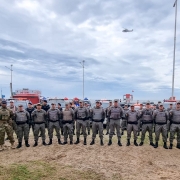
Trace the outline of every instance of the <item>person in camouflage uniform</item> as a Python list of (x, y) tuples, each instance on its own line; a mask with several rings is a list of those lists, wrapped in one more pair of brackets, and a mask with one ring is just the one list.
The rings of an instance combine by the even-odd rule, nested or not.
[(6, 101), (2, 101), (1, 105), (3, 106), (0, 109), (0, 151), (4, 150), (4, 146), (5, 132), (6, 132), (11, 144), (11, 148), (14, 149), (15, 149), (14, 140), (13, 134), (12, 123), (13, 112), (9, 109), (8, 110)]
[(25, 110), (24, 111), (23, 106), (21, 103), (18, 107), (18, 111), (15, 112), (15, 121), (17, 125), (17, 130), (18, 140), (18, 144), (17, 148), (21, 148), (22, 146), (22, 142), (23, 136), (25, 141), (25, 145), (26, 147), (30, 147), (30, 146), (28, 142), (29, 138), (29, 121), (30, 117), (29, 113)]
[(112, 105), (112, 101), (109, 101), (109, 108), (108, 106), (105, 110), (105, 113), (107, 121), (106, 126), (106, 131), (107, 129), (106, 135), (108, 135), (110, 130), (110, 119), (108, 115), (109, 110)]
[(35, 109), (30, 101), (28, 104), (28, 106), (25, 110), (29, 113), (30, 117), (29, 125), (29, 129), (31, 129), (31, 127), (34, 134), (34, 124), (33, 124), (31, 115), (32, 113)]
[(176, 133), (177, 135), (177, 144), (176, 148), (180, 149), (180, 100), (178, 103), (177, 101), (176, 108), (172, 108), (174, 109), (170, 110), (169, 114), (170, 126), (170, 140), (169, 138), (170, 144), (169, 149), (172, 149), (173, 147), (173, 143), (175, 135)]
[[(60, 119), (60, 123), (61, 135), (63, 135), (63, 128), (62, 119)], [(58, 103), (58, 108), (61, 113), (62, 113), (63, 110), (60, 103)]]
[(88, 133), (89, 136), (90, 134), (90, 108), (88, 103), (86, 101), (84, 104), (88, 112), (88, 119), (86, 121), (86, 126)]
[(46, 114), (47, 114), (45, 110), (41, 109), (41, 105), (39, 102), (37, 105), (37, 109), (34, 110), (31, 115), (32, 119), (32, 124), (34, 127), (34, 136), (35, 144), (32, 146), (35, 147), (38, 145), (38, 137), (39, 139), (38, 135), (40, 131), (41, 133), (42, 139), (42, 143), (43, 145), (47, 145), (45, 141), (46, 136), (45, 135), (45, 125), (46, 121), (47, 117), (46, 119)]
[[(10, 105), (7, 107), (13, 111), (13, 115), (18, 109), (14, 104), (14, 102), (12, 99), (10, 102)], [(17, 126), (14, 120), (13, 119), (12, 126), (14, 131), (17, 137)]]
[(62, 144), (61, 140), (60, 129), (60, 125), (61, 113), (59, 109), (57, 109), (54, 103), (50, 104), (52, 105), (50, 109), (47, 112), (48, 129), (49, 141), (48, 145), (52, 145), (53, 133), (54, 129), (55, 129), (57, 136), (58, 140), (58, 144)]

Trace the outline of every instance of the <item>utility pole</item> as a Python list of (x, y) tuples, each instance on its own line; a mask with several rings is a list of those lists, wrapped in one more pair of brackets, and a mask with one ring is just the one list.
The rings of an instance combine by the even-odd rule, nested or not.
[(13, 72), (12, 65), (13, 67), (12, 63), (10, 68), (6, 66), (5, 67), (11, 71), (11, 78), (10, 87), (11, 99), (13, 96), (12, 83), (12, 70)]
[(79, 63), (82, 65), (83, 71), (83, 101), (84, 99), (84, 66), (85, 60), (83, 60), (83, 61)]
[(177, 20), (177, 0), (176, 0), (173, 6), (174, 8), (175, 6), (175, 22), (174, 37), (174, 47), (173, 62), (173, 68), (172, 83), (172, 95), (171, 99), (173, 100), (174, 94), (174, 86), (175, 72), (175, 63), (176, 49), (176, 34)]

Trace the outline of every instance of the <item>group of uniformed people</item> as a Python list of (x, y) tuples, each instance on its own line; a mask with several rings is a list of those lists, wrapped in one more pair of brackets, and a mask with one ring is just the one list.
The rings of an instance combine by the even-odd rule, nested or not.
[[(104, 145), (103, 140), (103, 123), (106, 116), (107, 120), (107, 136), (109, 133), (109, 140), (108, 145), (112, 145), (112, 138), (117, 132), (118, 145), (122, 147), (121, 137), (124, 133), (125, 128), (127, 128), (127, 146), (130, 145), (131, 134), (133, 131), (134, 137), (134, 145), (138, 146), (137, 139), (142, 125), (141, 136), (141, 141), (139, 145), (141, 147), (144, 143), (145, 135), (148, 130), (149, 134), (150, 145), (157, 149), (160, 134), (162, 133), (164, 145), (162, 146), (166, 149), (168, 149), (167, 142), (168, 131), (170, 131), (170, 142), (169, 149), (172, 149), (175, 133), (177, 133), (177, 148), (180, 148), (180, 102), (177, 102), (176, 106), (173, 110), (172, 106), (167, 110), (164, 109), (163, 104), (159, 104), (158, 108), (151, 108), (150, 103), (147, 101), (145, 109), (141, 103), (139, 110), (135, 110), (134, 105), (130, 105), (130, 110), (126, 104), (124, 110), (118, 103), (118, 99), (115, 99), (113, 103), (109, 102), (109, 107), (105, 109), (102, 108), (100, 101), (96, 101), (95, 107), (89, 108), (89, 106), (81, 101), (79, 107), (73, 108), (71, 103), (66, 103), (64, 111), (59, 103), (57, 108), (53, 102), (50, 107), (45, 99), (42, 105), (39, 102), (34, 108), (31, 102), (25, 110), (21, 104), (16, 108), (11, 100), (10, 105), (11, 106), (7, 107), (7, 102), (3, 100), (1, 104), (0, 113), (0, 150), (4, 150), (5, 132), (6, 132), (11, 144), (11, 148), (20, 148), (22, 147), (22, 141), (24, 137), (26, 147), (29, 147), (29, 136), (30, 128), (32, 128), (34, 136), (34, 147), (38, 146), (38, 138), (42, 136), (42, 145), (51, 145), (53, 137), (53, 132), (55, 129), (58, 142), (59, 144), (64, 145), (68, 143), (68, 136), (70, 140), (70, 144), (73, 144), (74, 127), (76, 123), (76, 134), (77, 138), (75, 144), (79, 144), (81, 132), (84, 137), (84, 145), (87, 145), (87, 135), (90, 135), (90, 119), (92, 122), (92, 140), (90, 144), (91, 145), (95, 144), (95, 140), (97, 133), (99, 133), (100, 141), (100, 145)], [(18, 139), (18, 145), (15, 147), (13, 133), (15, 132)], [(46, 144), (46, 128), (48, 129), (49, 143)], [(153, 138), (152, 134), (155, 126), (155, 145), (153, 142)], [(61, 141), (61, 135), (64, 135), (64, 142)]]

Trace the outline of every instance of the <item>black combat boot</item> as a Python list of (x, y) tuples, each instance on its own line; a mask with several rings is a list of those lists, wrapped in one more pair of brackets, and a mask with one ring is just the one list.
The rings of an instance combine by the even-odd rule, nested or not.
[(61, 144), (62, 146), (62, 143), (60, 139), (58, 139), (58, 144)]
[(92, 141), (90, 144), (91, 145), (95, 144), (95, 142), (93, 138)]
[(145, 143), (142, 142), (138, 145), (141, 146)]
[(172, 149), (173, 148), (173, 144), (170, 144), (169, 149)]
[(62, 143), (64, 144), (63, 145), (67, 144), (67, 141), (66, 141)]
[(42, 143), (45, 147), (47, 145), (45, 141), (42, 142)]
[(158, 146), (158, 142), (156, 142), (154, 148), (157, 148)]
[(49, 139), (49, 141), (48, 145), (52, 145), (52, 139)]
[(73, 145), (73, 141), (70, 141), (70, 145)]
[(154, 147), (156, 145), (152, 142), (150, 142), (150, 145)]
[(120, 139), (119, 141), (118, 139), (118, 145), (121, 146), (122, 146)]
[(122, 130), (121, 135), (124, 135), (124, 131), (123, 132)]
[(163, 147), (164, 149), (168, 149), (167, 144), (165, 141)]
[(25, 145), (26, 147), (30, 147), (29, 142), (28, 144), (28, 139), (26, 142), (25, 140)]
[(109, 147), (112, 143), (112, 140), (110, 138), (109, 141), (108, 145)]
[(36, 140), (35, 142), (36, 143), (32, 146), (35, 147), (39, 144), (38, 143)]
[(134, 145), (137, 146), (139, 145), (137, 143), (135, 139), (134, 141)]
[(130, 140), (128, 138), (126, 146), (130, 146)]
[(22, 143), (20, 142), (19, 142), (17, 147), (15, 148), (19, 148), (18, 149), (22, 147)]
[(86, 138), (84, 138), (84, 145), (87, 145)]
[(103, 140), (101, 138), (100, 145), (103, 146), (104, 145)]
[(177, 143), (177, 144), (176, 148), (180, 149), (180, 143)]
[(79, 138), (77, 138), (77, 141), (73, 144), (79, 144), (80, 140), (79, 142)]

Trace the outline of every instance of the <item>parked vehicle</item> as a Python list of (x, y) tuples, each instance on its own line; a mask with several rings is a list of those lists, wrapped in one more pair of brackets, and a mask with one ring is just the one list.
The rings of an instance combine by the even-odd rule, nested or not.
[(17, 99), (12, 98), (10, 99), (5, 100), (7, 101), (7, 106), (10, 106), (10, 101), (13, 100), (15, 106), (17, 107), (21, 104), (22, 104), (24, 109), (26, 109), (28, 107), (28, 103), (31, 101), (24, 99), (26, 100), (22, 99), (19, 99), (21, 98)]
[(62, 108), (65, 108), (65, 100), (63, 99), (59, 99), (53, 98), (55, 99), (48, 99), (47, 103), (51, 106), (52, 103), (56, 104), (57, 107), (59, 102), (60, 103)]

